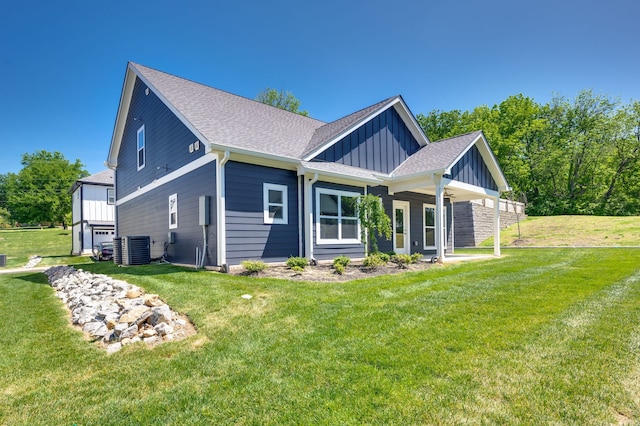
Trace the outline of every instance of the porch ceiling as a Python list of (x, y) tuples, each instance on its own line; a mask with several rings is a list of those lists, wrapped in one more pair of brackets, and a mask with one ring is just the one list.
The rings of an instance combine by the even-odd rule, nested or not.
[[(500, 196), (499, 192), (449, 179), (443, 178), (442, 182), (444, 186), (445, 194), (445, 198), (447, 198), (452, 202), (460, 202), (486, 198), (495, 198)], [(400, 182), (391, 182), (388, 184), (389, 192), (393, 193), (408, 191), (436, 196), (436, 180), (432, 177)]]

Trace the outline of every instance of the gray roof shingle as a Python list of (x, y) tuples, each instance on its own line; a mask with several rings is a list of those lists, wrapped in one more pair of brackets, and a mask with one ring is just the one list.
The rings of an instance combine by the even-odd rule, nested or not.
[(90, 184), (106, 186), (114, 186), (114, 170), (108, 169), (98, 173), (76, 180), (72, 185), (68, 192), (72, 193), (82, 184)]

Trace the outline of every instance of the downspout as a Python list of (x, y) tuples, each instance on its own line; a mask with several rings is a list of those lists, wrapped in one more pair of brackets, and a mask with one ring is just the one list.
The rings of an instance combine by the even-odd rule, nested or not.
[(500, 244), (500, 197), (499, 195), (493, 199), (494, 203), (494, 256), (498, 257), (501, 255)]
[(436, 256), (439, 262), (444, 262), (444, 234), (443, 230), (444, 218), (444, 191), (441, 174), (436, 174), (434, 178), (436, 189), (436, 228), (435, 232), (436, 242)]
[(298, 257), (303, 257), (303, 209), (302, 198), (303, 194), (302, 181), (301, 179), (304, 179), (304, 175), (300, 175), (300, 170), (298, 170), (297, 183), (297, 190), (298, 198), (297, 202), (298, 222)]
[(217, 175), (216, 183), (217, 203), (216, 221), (217, 225), (217, 260), (218, 266), (222, 267), (225, 271), (227, 270), (226, 259), (226, 216), (225, 193), (226, 189), (225, 176), (225, 166), (228, 161), (231, 153), (227, 150), (222, 158), (218, 158), (216, 169)]
[(305, 228), (305, 256), (310, 262), (313, 261), (313, 217), (312, 206), (313, 202), (312, 193), (312, 186), (318, 179), (318, 175), (316, 172), (313, 178), (307, 181), (306, 177), (304, 178), (305, 204), (304, 208), (306, 221), (308, 221)]

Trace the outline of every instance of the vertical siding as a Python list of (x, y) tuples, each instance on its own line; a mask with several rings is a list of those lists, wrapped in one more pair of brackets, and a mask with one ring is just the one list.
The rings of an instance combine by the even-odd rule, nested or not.
[[(231, 265), (238, 265), (242, 260), (253, 259), (260, 259), (267, 262), (281, 262), (292, 256), (298, 256), (299, 249), (298, 228), (298, 181), (296, 172), (237, 162), (230, 161), (225, 165), (226, 181), (226, 232), (227, 262)], [(287, 196), (288, 224), (265, 224), (263, 212), (263, 183), (287, 185)]]
[[(151, 240), (151, 257), (156, 258), (162, 256), (169, 232), (175, 232), (175, 244), (169, 245), (168, 254), (168, 260), (175, 263), (195, 264), (195, 247), (203, 247), (203, 230), (199, 223), (199, 199), (201, 195), (211, 196), (210, 213), (210, 224), (207, 228), (208, 249), (205, 265), (215, 265), (217, 256), (216, 245), (216, 199), (215, 162), (211, 162), (185, 175), (129, 201), (117, 207), (117, 227), (119, 236), (131, 236), (135, 235), (150, 236)], [(173, 193), (177, 193), (178, 203), (178, 229), (169, 229), (169, 212), (168, 199)]]
[(107, 204), (107, 191), (109, 187), (105, 186), (87, 184), (83, 184), (83, 219), (91, 221), (114, 221), (114, 206)]
[(317, 156), (314, 160), (330, 162), (336, 162), (352, 166), (388, 173), (393, 170), (419, 149), (418, 143), (394, 108), (390, 108), (366, 123)]
[[(188, 146), (197, 140), (196, 136), (182, 123), (151, 90), (147, 96), (145, 92), (146, 86), (137, 78), (134, 88), (129, 113), (127, 118), (119, 152), (116, 185), (116, 192), (120, 199), (136, 190), (138, 186), (143, 186), (192, 161), (204, 155), (204, 145), (200, 143), (200, 149), (190, 154)], [(146, 156), (145, 167), (138, 172), (137, 167), (137, 131), (143, 123), (145, 127), (145, 142)]]
[[(383, 186), (377, 186), (368, 188), (369, 193), (379, 196), (382, 200), (385, 211), (393, 221), (393, 200), (406, 201), (410, 203), (409, 213), (411, 250), (412, 253), (419, 252), (425, 254), (433, 254), (436, 250), (424, 250), (424, 229), (423, 204), (430, 204), (435, 205), (435, 197), (431, 195), (408, 192), (402, 192), (396, 193), (392, 196), (388, 194), (388, 188)], [(446, 247), (451, 247), (451, 210), (449, 201), (445, 199), (447, 230)], [(393, 251), (393, 241), (382, 238), (378, 238), (378, 246), (380, 251), (385, 252)]]
[(319, 188), (333, 189), (333, 190), (353, 192), (360, 194), (364, 193), (363, 188), (318, 181), (313, 185), (312, 196), (312, 203), (314, 222), (313, 226), (314, 258), (318, 260), (329, 260), (342, 255), (352, 258), (363, 258), (365, 249), (364, 244), (316, 244), (317, 238), (316, 234), (318, 218), (316, 212), (316, 190)]
[(458, 181), (497, 191), (498, 187), (480, 153), (475, 145), (452, 167), (451, 178)]

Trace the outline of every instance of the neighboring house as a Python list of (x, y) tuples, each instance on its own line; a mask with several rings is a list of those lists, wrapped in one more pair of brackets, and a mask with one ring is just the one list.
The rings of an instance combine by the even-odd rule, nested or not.
[(71, 253), (76, 255), (91, 254), (94, 246), (105, 241), (112, 241), (115, 235), (114, 228), (115, 223), (114, 218), (115, 196), (113, 170), (106, 170), (99, 173), (77, 180), (72, 186), (69, 191), (72, 197), (72, 248)]
[[(362, 193), (378, 194), (393, 223), (393, 240), (379, 240), (379, 250), (401, 253), (418, 252), (443, 259), (447, 250), (452, 251), (453, 202), (484, 198), (496, 199), (509, 187), (482, 132), (474, 132), (435, 143), (429, 141), (400, 95), (392, 97), (330, 123), (295, 114), (130, 62), (127, 68), (107, 163), (115, 172), (117, 236), (149, 236), (151, 257), (165, 256), (171, 262), (225, 267), (249, 258), (278, 263), (293, 255), (324, 261), (343, 254), (358, 259), (366, 253), (352, 201)], [(494, 233), (499, 237), (499, 210), (495, 208)], [(501, 251), (497, 243), (493, 249), (497, 256)]]

